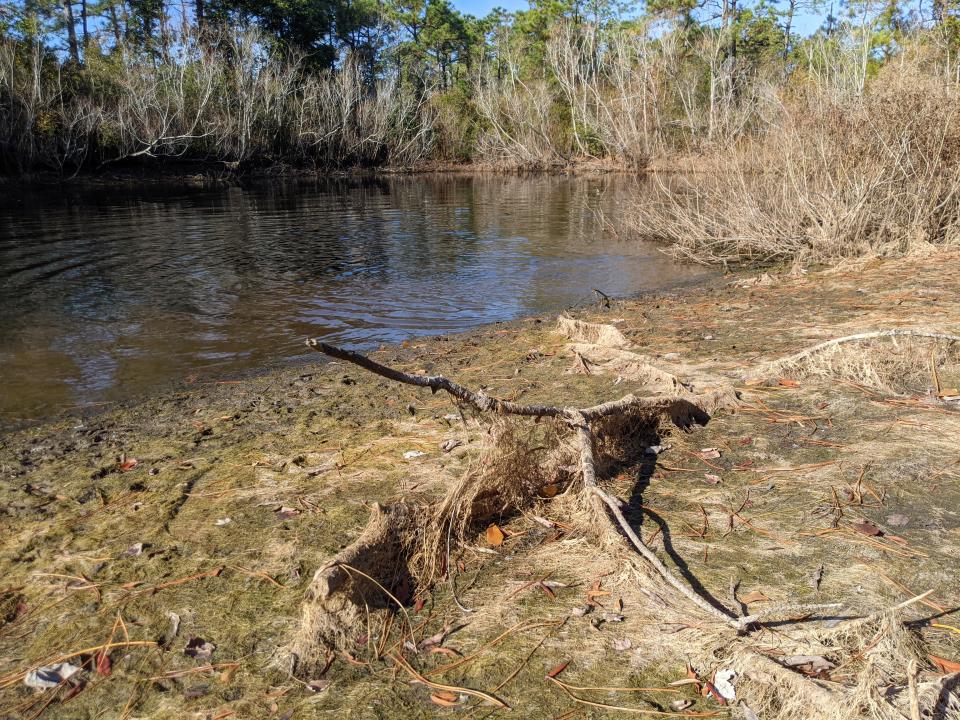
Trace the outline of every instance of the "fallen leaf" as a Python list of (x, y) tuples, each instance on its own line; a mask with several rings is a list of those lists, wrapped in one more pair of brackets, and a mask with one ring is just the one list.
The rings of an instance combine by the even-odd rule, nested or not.
[(493, 547), (501, 546), (505, 538), (504, 532), (495, 524), (491, 524), (486, 531), (486, 539), (488, 544)]
[(956, 672), (960, 672), (960, 663), (933, 655), (928, 655), (928, 657), (933, 664), (938, 667), (943, 674), (947, 674)]
[(753, 591), (748, 593), (741, 598), (742, 602), (747, 603), (766, 602), (771, 599), (759, 591)]
[(106, 652), (102, 652), (97, 656), (96, 669), (97, 674), (106, 677), (111, 675), (112, 671), (112, 664), (109, 656)]
[(408, 460), (423, 456), (425, 453), (421, 451), (415, 450), (411, 450), (403, 453), (403, 458)]
[(798, 380), (788, 379), (781, 378), (779, 380), (779, 384), (784, 387), (797, 387), (801, 384)]
[(569, 659), (555, 666), (548, 671), (547, 677), (554, 678), (564, 671), (569, 664)]
[(738, 445), (742, 446), (746, 446), (752, 444), (753, 440), (753, 438), (749, 436), (747, 436), (738, 441)]
[(551, 498), (555, 497), (558, 493), (559, 489), (556, 484), (550, 484), (543, 487), (541, 491), (542, 495), (547, 498)]
[(869, 522), (864, 522), (862, 523), (855, 523), (851, 526), (856, 531), (869, 536), (879, 536), (883, 534), (881, 529)]
[(324, 691), (330, 687), (331, 681), (322, 679), (312, 681), (307, 684), (308, 689), (315, 693), (320, 693)]
[(619, 651), (624, 651), (629, 650), (632, 646), (632, 641), (628, 638), (617, 638), (613, 640), (612, 646), (614, 650)]
[(675, 700), (670, 703), (671, 709), (676, 712), (679, 712), (687, 709), (694, 704), (692, 700)]
[(552, 599), (557, 598), (553, 590), (545, 584), (543, 582), (539, 582), (537, 585), (540, 590), (545, 594)]
[(123, 554), (127, 556), (136, 557), (141, 555), (144, 547), (144, 543), (140, 542), (142, 543), (137, 543), (129, 547)]
[(903, 514), (891, 514), (886, 519), (887, 524), (896, 527), (901, 527), (906, 526), (909, 522), (909, 517)]
[(709, 681), (704, 681), (701, 693), (702, 697), (708, 697), (712, 696), (720, 705), (726, 705), (727, 703), (726, 699), (722, 696), (715, 686)]
[(444, 707), (455, 707), (458, 703), (458, 696), (452, 693), (445, 691), (439, 691), (430, 695), (430, 700), (435, 704)]
[(722, 479), (717, 475), (708, 473), (704, 475), (705, 481), (713, 485), (721, 483)]
[(276, 514), (279, 519), (289, 519), (297, 516), (302, 513), (300, 510), (292, 507), (282, 506), (276, 510)]
[(721, 457), (720, 451), (716, 448), (702, 448), (696, 455), (701, 459), (716, 459)]
[(420, 612), (424, 608), (426, 601), (425, 596), (421, 596), (416, 599), (413, 609), (413, 613), (416, 614)]
[(223, 518), (221, 518), (215, 521), (215, 525), (218, 526), (223, 526), (227, 525), (232, 522), (231, 518), (227, 517)]
[(220, 673), (219, 680), (222, 683), (226, 684), (231, 682), (239, 669), (239, 665), (231, 665), (225, 669)]
[(212, 655), (216, 648), (214, 644), (204, 640), (203, 638), (196, 637), (189, 640), (184, 650), (185, 655), (198, 659), (209, 659)]
[(125, 472), (131, 470), (137, 466), (139, 461), (135, 458), (126, 458), (122, 457), (119, 463), (120, 470)]

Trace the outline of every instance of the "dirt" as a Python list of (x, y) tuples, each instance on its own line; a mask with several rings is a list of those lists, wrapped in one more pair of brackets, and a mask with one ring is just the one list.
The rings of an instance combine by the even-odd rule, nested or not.
[[(296, 629), (301, 601), (314, 571), (362, 532), (372, 502), (435, 499), (476, 460), (486, 427), (461, 418), (449, 398), (386, 381), (349, 364), (317, 362), (238, 381), (213, 382), (92, 417), (77, 417), (7, 433), (0, 440), (0, 707), (2, 717), (397, 718), (442, 716), (560, 718), (607, 716), (611, 710), (576, 702), (544, 675), (568, 661), (559, 677), (595, 704), (668, 711), (671, 700), (690, 699), (692, 711), (728, 713), (729, 709), (671, 681), (687, 677), (685, 649), (698, 629), (651, 626), (640, 611), (649, 601), (616, 556), (605, 554), (584, 527), (564, 521), (562, 496), (543, 500), (532, 514), (560, 523), (549, 529), (529, 515), (502, 519), (506, 541), (492, 548), (483, 535), (456, 553), (458, 610), (447, 585), (409, 589), (404, 614), (374, 608), (353, 652), (336, 654), (313, 688), (287, 672), (283, 651)], [(959, 660), (960, 408), (930, 390), (960, 384), (959, 369), (945, 360), (927, 383), (912, 381), (892, 392), (825, 375), (750, 382), (750, 369), (832, 337), (873, 329), (919, 325), (956, 333), (960, 307), (959, 254), (940, 254), (804, 274), (781, 275), (587, 308), (576, 316), (616, 326), (638, 350), (654, 358), (711, 369), (736, 384), (743, 400), (737, 412), (718, 411), (706, 426), (687, 433), (663, 430), (662, 451), (601, 481), (627, 505), (628, 516), (651, 547), (705, 595), (731, 607), (731, 582), (751, 613), (774, 601), (843, 602), (842, 618), (879, 610), (932, 588), (933, 594), (907, 611), (929, 654)], [(489, 394), (527, 402), (584, 405), (622, 396), (632, 383), (604, 373), (569, 373), (575, 360), (548, 316), (460, 335), (425, 339), (371, 353), (376, 360), (412, 371), (444, 374)], [(440, 644), (406, 655), (407, 661), (436, 682), (495, 693), (511, 711), (427, 687), (388, 657), (408, 619), (421, 639), (448, 629)], [(83, 684), (38, 692), (23, 685), (23, 673), (65, 657), (83, 666)], [(198, 638), (215, 646), (209, 658), (184, 653)], [(757, 637), (758, 647), (770, 644), (781, 628), (772, 625)], [(719, 669), (698, 658), (694, 671), (702, 678)], [(112, 640), (108, 671), (95, 649)], [(579, 617), (588, 597), (602, 605)]]

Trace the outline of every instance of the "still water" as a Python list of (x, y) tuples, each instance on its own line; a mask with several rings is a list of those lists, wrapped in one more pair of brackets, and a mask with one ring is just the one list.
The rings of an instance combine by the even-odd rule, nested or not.
[(595, 287), (614, 297), (694, 281), (702, 271), (677, 264), (650, 246), (612, 237), (606, 228), (643, 194), (635, 180), (626, 178), (549, 178), (424, 176), (302, 183), (260, 183), (241, 188), (201, 189), (150, 185), (135, 189), (76, 188), (21, 191), (0, 187), (0, 425), (50, 417), (65, 410), (105, 405), (194, 379), (230, 377), (249, 370), (310, 356), (302, 341), (310, 335), (361, 348), (420, 335), (461, 331), (486, 323), (589, 301)]

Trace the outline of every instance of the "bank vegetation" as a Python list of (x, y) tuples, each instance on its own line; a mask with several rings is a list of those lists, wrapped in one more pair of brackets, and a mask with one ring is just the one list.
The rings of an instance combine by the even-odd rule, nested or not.
[[(474, 18), (443, 2), (358, 6), (350, 16), (334, 1), (320, 20), (294, 5), (197, 4), (194, 10), (163, 5), (155, 13), (132, 3), (106, 3), (97, 11), (68, 1), (58, 10), (26, 3), (0, 24), (0, 172), (15, 176), (47, 171), (60, 176), (120, 167), (170, 166), (239, 171), (257, 167), (356, 168), (425, 168), (464, 163), (500, 170), (567, 170), (574, 168), (684, 171), (653, 174), (655, 189), (615, 222), (642, 237), (668, 242), (678, 255), (708, 263), (819, 261), (864, 254), (889, 254), (955, 242), (960, 211), (959, 18), (951, 4), (937, 3), (928, 17), (921, 5), (850, 3), (845, 18), (794, 2), (689, 7), (665, 1), (634, 9), (610, 3), (533, 3), (529, 10)], [(795, 30), (801, 16), (823, 23), (805, 36)]]

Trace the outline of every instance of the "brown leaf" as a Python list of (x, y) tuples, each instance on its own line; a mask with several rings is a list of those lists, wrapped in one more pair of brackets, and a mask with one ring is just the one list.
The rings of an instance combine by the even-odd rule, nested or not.
[(559, 489), (556, 484), (548, 484), (542, 488), (541, 492), (543, 496), (547, 498), (551, 498), (555, 497), (558, 493)]
[(425, 596), (421, 595), (421, 596), (417, 598), (413, 607), (413, 613), (416, 614), (420, 612), (424, 608), (426, 601)]
[(551, 678), (554, 678), (564, 671), (569, 664), (569, 659), (555, 666), (548, 671), (547, 676)]
[(797, 387), (801, 384), (798, 380), (788, 379), (781, 378), (779, 380), (779, 384), (784, 387)]
[(869, 522), (865, 522), (861, 523), (856, 523), (852, 525), (852, 528), (858, 532), (870, 536), (879, 536), (883, 534), (881, 529)]
[(709, 681), (704, 681), (701, 693), (702, 697), (708, 697), (712, 696), (720, 705), (726, 705), (727, 703), (726, 699), (722, 696), (713, 684)]
[(225, 684), (231, 682), (239, 669), (239, 665), (231, 665), (225, 669), (220, 673), (219, 680), (220, 682)]
[(703, 448), (695, 454), (701, 459), (716, 459), (721, 457), (720, 451), (716, 448)]
[(131, 470), (137, 466), (139, 461), (135, 458), (122, 458), (119, 464), (120, 470), (125, 472)]
[(112, 664), (109, 656), (106, 652), (102, 652), (97, 656), (96, 669), (97, 674), (105, 677), (111, 675), (112, 671)]
[(455, 707), (458, 703), (458, 696), (453, 693), (446, 691), (438, 691), (430, 695), (430, 700), (435, 704), (444, 707)]
[(933, 664), (938, 667), (943, 674), (947, 674), (956, 672), (960, 672), (960, 663), (933, 655), (928, 655), (928, 657)]
[(540, 590), (545, 594), (552, 599), (557, 598), (553, 590), (542, 582), (539, 582), (537, 585)]
[(707, 473), (703, 476), (706, 482), (713, 485), (721, 483), (722, 480), (719, 475)]
[(738, 445), (742, 446), (746, 446), (752, 444), (753, 440), (752, 436), (747, 436), (738, 441)]
[(766, 602), (771, 599), (759, 591), (753, 591), (748, 593), (741, 598), (742, 602), (747, 603)]
[(499, 526), (494, 523), (489, 526), (486, 531), (486, 539), (488, 544), (493, 547), (501, 546), (505, 538), (505, 534)]

